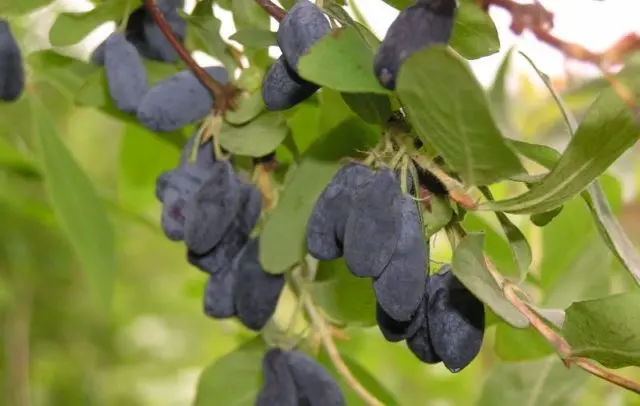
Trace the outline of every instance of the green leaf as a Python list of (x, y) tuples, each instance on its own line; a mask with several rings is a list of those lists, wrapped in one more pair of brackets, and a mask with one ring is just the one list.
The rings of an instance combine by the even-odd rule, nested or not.
[(20, 152), (10, 143), (4, 138), (0, 137), (0, 168), (20, 175), (25, 177), (38, 179), (42, 177), (42, 173), (36, 162), (33, 162), (31, 158), (27, 157)]
[(491, 17), (476, 4), (471, 2), (460, 2), (456, 15), (452, 35), (448, 44), (462, 56), (468, 59), (476, 59), (494, 54), (500, 50), (500, 43), (497, 30)]
[(232, 71), (237, 68), (237, 64), (230, 52), (228, 44), (220, 37), (221, 21), (212, 14), (210, 7), (205, 14), (199, 10), (198, 15), (189, 15), (185, 13), (181, 13), (187, 24), (187, 28), (185, 42), (187, 49), (194, 50), (201, 50), (219, 60), (228, 70)]
[(457, 172), (467, 185), (484, 185), (493, 183), (525, 170), (515, 153), (508, 147), (493, 118), (484, 91), (466, 63), (445, 48), (433, 46), (413, 54), (402, 67), (398, 79), (397, 92), (407, 109), (411, 120), (420, 138), (440, 151), (448, 165)]
[(116, 265), (114, 232), (103, 202), (98, 196), (90, 180), (62, 142), (54, 121), (40, 100), (32, 97), (32, 117), (36, 139), (38, 140), (41, 164), (44, 172), (47, 191), (57, 217), (75, 249), (84, 269), (89, 285), (95, 296), (101, 299), (106, 306), (110, 305), (115, 279)]
[[(636, 283), (640, 284), (640, 255), (617, 220), (602, 188), (601, 183), (597, 180), (590, 184), (587, 188), (581, 195), (589, 208), (601, 235), (614, 254), (635, 279)], [(521, 53), (536, 71), (544, 82), (558, 106), (564, 119), (569, 132), (573, 135), (577, 129), (577, 124), (570, 111), (566, 107), (560, 95), (557, 94), (549, 81), (547, 76), (540, 71), (529, 57)], [(620, 74), (627, 74), (632, 70), (629, 68)]]
[(366, 122), (372, 124), (382, 125), (386, 124), (388, 119), (392, 113), (391, 103), (388, 96), (370, 93), (340, 93), (343, 99), (350, 109)]
[(216, 405), (235, 406), (253, 406), (262, 385), (263, 378), (262, 365), (262, 358), (267, 349), (263, 339), (259, 336), (242, 345), (234, 351), (222, 357), (206, 367), (200, 376), (195, 397), (194, 406), (212, 406)]
[(484, 235), (479, 233), (471, 233), (460, 242), (453, 254), (452, 264), (454, 273), (457, 277), (475, 296), (489, 307), (499, 316), (508, 323), (519, 328), (524, 328), (529, 324), (526, 318), (510, 303), (504, 297), (500, 288), (491, 275), (486, 267), (483, 255)]
[[(495, 212), (496, 216), (500, 224), (509, 243), (515, 262), (517, 265), (521, 276), (526, 274), (528, 271), (532, 261), (532, 253), (527, 239), (517, 226), (502, 212)], [(493, 200), (493, 195), (488, 187), (481, 187), (480, 189), (484, 196), (490, 200)]]
[(501, 363), (494, 366), (485, 384), (476, 406), (516, 405), (524, 403), (528, 406), (567, 406), (574, 405), (580, 394), (580, 389), (586, 384), (589, 375), (577, 368), (568, 369), (555, 355), (544, 360), (532, 362), (510, 363)]
[(549, 174), (540, 182), (536, 184), (527, 192), (519, 196), (501, 201), (484, 203), (479, 206), (479, 210), (489, 210), (509, 212), (514, 214), (537, 213), (553, 209), (580, 193), (609, 168), (609, 166), (636, 142), (640, 133), (634, 114), (629, 110), (613, 89), (607, 89), (598, 98), (591, 107), (562, 156)]
[(227, 111), (224, 118), (226, 122), (236, 125), (240, 125), (245, 124), (257, 117), (264, 109), (264, 103), (260, 90), (253, 93), (243, 93), (236, 99), (237, 103), (237, 108), (233, 111)]
[(278, 145), (280, 145), (288, 133), (288, 129), (285, 118), (281, 113), (275, 112), (265, 112), (247, 124), (240, 126), (235, 126), (227, 123), (223, 123), (220, 135), (220, 145), (231, 153), (254, 157), (260, 157), (274, 151)]
[(238, 30), (249, 28), (255, 28), (268, 30), (270, 23), (269, 15), (253, 0), (233, 0), (231, 9), (235, 24)]
[(49, 40), (52, 46), (59, 47), (74, 45), (80, 42), (96, 28), (106, 22), (117, 20), (122, 17), (124, 5), (127, 0), (117, 0), (97, 4), (95, 8), (89, 11), (77, 13), (65, 12), (58, 15), (49, 32)]
[(178, 161), (184, 140), (181, 132), (177, 132), (158, 134), (147, 129), (138, 124), (132, 123), (126, 125), (121, 143), (119, 158), (118, 188), (119, 200), (129, 207), (136, 208), (142, 212), (155, 202), (155, 184), (157, 176), (164, 170), (173, 169)]
[(433, 195), (431, 197), (429, 206), (427, 209), (423, 209), (422, 214), (423, 222), (427, 229), (427, 237), (431, 236), (446, 226), (451, 220), (454, 214), (454, 212), (449, 202), (449, 199), (441, 196)]
[(45, 7), (54, 2), (54, 0), (22, 0), (18, 1), (14, 0), (0, 0), (0, 15), (11, 14), (26, 14), (40, 8)]
[(332, 320), (342, 323), (365, 327), (376, 325), (376, 300), (371, 281), (364, 278), (358, 278), (351, 273), (342, 258), (331, 261), (319, 261), (316, 279), (310, 287), (314, 300), (327, 314)]
[(380, 85), (373, 71), (374, 51), (370, 48), (356, 29), (352, 26), (335, 29), (313, 45), (308, 53), (300, 58), (298, 65), (298, 71), (301, 77), (321, 86), (348, 93), (373, 93), (386, 94), (390, 92)]
[(260, 262), (269, 273), (283, 273), (301, 259), (306, 250), (306, 230), (307, 222), (317, 199), (341, 166), (340, 159), (349, 156), (358, 156), (356, 151), (371, 148), (379, 138), (366, 124), (356, 117), (351, 116), (326, 132), (322, 137), (309, 148), (281, 195), (278, 205), (268, 219), (262, 232), (260, 242)]
[(254, 48), (265, 48), (271, 46), (277, 46), (276, 33), (269, 30), (258, 29), (253, 28), (239, 30), (228, 39), (236, 41), (244, 46)]
[(573, 303), (566, 311), (566, 317), (562, 332), (564, 336), (572, 348), (572, 355), (594, 359), (607, 368), (620, 368), (628, 366), (640, 366), (640, 292), (636, 291), (619, 294), (592, 300)]
[(503, 131), (508, 130), (512, 128), (511, 104), (509, 102), (509, 94), (507, 88), (507, 80), (509, 72), (511, 66), (512, 56), (514, 48), (512, 47), (505, 55), (497, 71), (492, 84), (488, 92), (488, 96), (492, 111)]
[(541, 358), (554, 353), (554, 349), (545, 338), (541, 336), (539, 332), (530, 327), (524, 329), (514, 328), (504, 323), (497, 324), (495, 336), (495, 352), (503, 361), (520, 361), (531, 360)]

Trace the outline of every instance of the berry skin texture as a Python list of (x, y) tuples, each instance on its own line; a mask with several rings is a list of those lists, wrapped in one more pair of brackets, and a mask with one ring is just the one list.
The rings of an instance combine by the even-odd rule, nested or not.
[(425, 286), (427, 282), (428, 245), (426, 244), (416, 203), (409, 196), (403, 196), (401, 206), (401, 230), (399, 239), (390, 261), (378, 279), (374, 280), (373, 285), (377, 300), (380, 305), (395, 321), (409, 321), (418, 308), (423, 298)]
[(180, 167), (176, 170), (172, 172), (171, 180), (165, 189), (163, 197), (162, 227), (165, 234), (171, 241), (180, 241), (184, 239), (184, 226), (187, 215), (185, 208), (186, 204), (207, 179), (208, 175), (207, 171), (197, 166), (189, 165), (184, 167)]
[(376, 318), (379, 329), (386, 340), (390, 342), (399, 342), (415, 335), (422, 325), (426, 322), (425, 317), (425, 306), (421, 301), (421, 303), (416, 311), (408, 321), (399, 321), (395, 320), (389, 315), (385, 311), (377, 302), (376, 309)]
[(297, 388), (299, 405), (320, 406), (340, 406), (347, 405), (344, 397), (334, 377), (321, 365), (316, 361), (305, 354), (297, 351), (291, 351), (286, 354), (287, 358), (287, 362)]
[(173, 172), (171, 171), (165, 171), (161, 173), (161, 174), (157, 176), (156, 181), (155, 195), (158, 201), (162, 203), (164, 202), (164, 193), (170, 182)]
[(224, 271), (229, 268), (236, 257), (242, 250), (249, 239), (249, 235), (256, 223), (262, 207), (262, 198), (259, 191), (255, 187), (247, 185), (241, 184), (240, 189), (240, 207), (231, 224), (227, 229), (222, 238), (213, 249), (202, 255), (198, 255), (192, 251), (188, 251), (187, 256), (188, 262), (206, 273), (213, 274)]
[(300, 57), (306, 54), (312, 46), (331, 30), (329, 23), (323, 12), (314, 4), (308, 0), (299, 0), (289, 11), (287, 15), (280, 24), (277, 34), (277, 40), (280, 48), (285, 59), (291, 68), (297, 72), (297, 68)]
[(406, 340), (407, 346), (414, 355), (421, 361), (428, 364), (436, 364), (442, 361), (434, 349), (428, 325), (428, 320), (425, 318), (422, 325), (414, 335)]
[(233, 317), (235, 315), (234, 296), (233, 288), (235, 281), (235, 274), (229, 269), (224, 270), (209, 276), (205, 289), (203, 303), (204, 313), (208, 316), (215, 319), (224, 319)]
[(18, 99), (24, 90), (25, 82), (25, 76), (22, 53), (7, 21), (0, 18), (0, 100), (7, 102), (12, 102)]
[(266, 324), (275, 312), (285, 281), (283, 275), (273, 275), (264, 271), (259, 261), (258, 253), (259, 239), (255, 238), (249, 241), (238, 255), (233, 264), (233, 271), (237, 273), (236, 278), (236, 283), (234, 287), (237, 318), (248, 328), (254, 331), (260, 331)]
[(366, 166), (358, 163), (349, 163), (339, 170), (318, 198), (308, 222), (306, 235), (307, 239), (307, 246), (309, 253), (317, 259), (324, 260), (333, 260), (343, 255), (343, 244), (345, 228), (348, 216), (353, 203), (354, 196), (362, 187), (373, 179), (374, 175)]
[(381, 85), (390, 90), (395, 90), (397, 76), (403, 63), (414, 53), (428, 46), (435, 44), (447, 44), (452, 32), (456, 7), (456, 0), (419, 0), (413, 5), (401, 11), (399, 15), (390, 26), (374, 58), (374, 72)]
[(180, 158), (179, 163), (180, 166), (190, 164), (194, 164), (201, 167), (209, 169), (213, 168), (217, 162), (216, 159), (211, 138), (199, 145), (194, 162), (191, 158), (191, 154), (198, 135), (198, 129), (192, 134), (183, 148)]
[(398, 182), (391, 171), (387, 169), (382, 169), (375, 174), (373, 180), (360, 190), (354, 201), (346, 223), (344, 241), (344, 258), (349, 269), (355, 276), (378, 278), (389, 263), (398, 243), (402, 231), (401, 192)]
[(265, 75), (262, 85), (262, 96), (266, 109), (270, 111), (279, 111), (289, 109), (309, 98), (319, 89), (319, 86), (305, 80), (298, 76), (287, 64), (286, 60), (281, 56), (273, 63)]
[(455, 373), (465, 368), (477, 355), (482, 345), (485, 325), (485, 313), (483, 303), (476, 298), (455, 276), (450, 265), (445, 265), (438, 272), (430, 278), (429, 287), (429, 302), (427, 310), (427, 316), (429, 327), (429, 332), (434, 349), (445, 365), (451, 372)]
[[(213, 99), (209, 92), (198, 80), (191, 71), (185, 70), (171, 76), (151, 87), (142, 100), (138, 109), (137, 116), (140, 123), (149, 129), (156, 132), (172, 132), (203, 118), (212, 111)], [(228, 76), (225, 68), (218, 66), (204, 68), (214, 79), (223, 84), (228, 83)]]
[(188, 214), (185, 220), (184, 233), (184, 239), (189, 249), (196, 254), (201, 255), (212, 249), (221, 240), (236, 216), (240, 200), (238, 183), (232, 168), (228, 161), (216, 163), (208, 178), (186, 205), (185, 209)]
[(276, 347), (267, 351), (263, 358), (263, 384), (256, 399), (255, 406), (298, 406), (297, 392), (293, 378), (287, 364), (285, 353)]
[(104, 51), (105, 72), (110, 95), (115, 105), (120, 111), (130, 114), (135, 114), (141, 101), (148, 90), (147, 75), (141, 58), (138, 52), (134, 46), (126, 40), (123, 34), (119, 32), (113, 32), (106, 41)]

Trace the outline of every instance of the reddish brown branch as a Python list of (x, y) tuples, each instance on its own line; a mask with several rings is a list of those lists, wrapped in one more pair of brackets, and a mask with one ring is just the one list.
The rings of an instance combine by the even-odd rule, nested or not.
[(162, 14), (157, 7), (155, 0), (144, 0), (147, 9), (154, 19), (160, 30), (167, 39), (171, 45), (200, 82), (209, 90), (214, 100), (214, 110), (216, 114), (223, 114), (228, 110), (234, 110), (236, 106), (235, 101), (235, 97), (239, 90), (232, 85), (222, 85), (209, 75), (203, 68), (199, 66), (180, 42)]
[(286, 11), (269, 0), (254, 0), (259, 5), (272, 17), (277, 21), (280, 22), (284, 19), (287, 14)]
[(598, 53), (588, 50), (582, 45), (565, 41), (554, 36), (550, 32), (554, 25), (554, 15), (540, 4), (537, 0), (530, 4), (519, 4), (512, 0), (475, 0), (478, 4), (486, 10), (489, 6), (495, 6), (504, 9), (510, 13), (512, 18), (511, 30), (518, 35), (527, 30), (533, 33), (538, 40), (549, 45), (563, 53), (567, 57), (595, 65), (602, 71), (605, 77), (628, 106), (632, 108), (636, 107), (635, 99), (630, 91), (623, 86), (608, 70), (610, 66), (621, 64), (626, 56), (636, 50), (640, 50), (640, 36), (633, 33), (627, 34), (602, 53)]

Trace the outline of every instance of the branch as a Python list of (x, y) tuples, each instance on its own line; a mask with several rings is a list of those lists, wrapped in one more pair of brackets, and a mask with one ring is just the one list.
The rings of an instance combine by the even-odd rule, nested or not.
[[(518, 286), (502, 277), (500, 273), (494, 267), (489, 258), (485, 257), (485, 263), (489, 272), (496, 282), (501, 288), (505, 298), (520, 311), (523, 316), (529, 321), (533, 328), (539, 332), (554, 348), (565, 365), (569, 367), (574, 364), (589, 373), (595, 376), (635, 393), (640, 394), (640, 383), (630, 380), (604, 368), (586, 359), (573, 356), (571, 347), (566, 340), (552, 329), (530, 308), (528, 304), (521, 299), (518, 294), (519, 290)], [(467, 233), (459, 226), (456, 229), (457, 234), (461, 237)]]
[[(303, 301), (304, 308), (312, 324), (318, 332), (323, 345), (334, 366), (347, 383), (359, 396), (368, 406), (384, 406), (384, 404), (371, 394), (362, 385), (353, 375), (342, 358), (336, 346), (331, 332), (325, 320), (320, 314), (316, 308), (310, 295), (301, 293), (298, 299)], [(292, 272), (290, 276), (300, 292), (304, 292), (303, 282), (299, 276)]]
[(448, 192), (450, 199), (459, 204), (468, 210), (475, 210), (477, 207), (477, 201), (465, 191), (464, 186), (458, 181), (442, 170), (439, 166), (417, 153), (410, 155), (415, 164), (432, 173), (444, 185)]
[(558, 50), (567, 57), (594, 65), (599, 69), (625, 103), (632, 109), (637, 109), (636, 102), (631, 92), (622, 85), (614, 75), (609, 72), (608, 68), (622, 63), (624, 57), (636, 50), (640, 50), (640, 35), (632, 33), (627, 34), (602, 53), (595, 53), (578, 44), (567, 42), (554, 36), (549, 32), (554, 26), (554, 15), (546, 9), (536, 0), (530, 4), (519, 4), (512, 0), (475, 0), (478, 4), (486, 10), (491, 6), (499, 7), (509, 12), (512, 17), (511, 29), (516, 35), (520, 35), (526, 30), (532, 32), (538, 40)]
[(260, 6), (272, 17), (277, 21), (280, 22), (286, 17), (287, 13), (286, 11), (269, 0), (254, 0)]
[(180, 42), (174, 33), (164, 17), (157, 7), (156, 0), (144, 0), (145, 6), (154, 19), (160, 30), (171, 45), (200, 82), (204, 86), (208, 89), (214, 100), (214, 111), (216, 115), (223, 114), (228, 110), (235, 110), (236, 106), (235, 101), (235, 97), (239, 90), (232, 85), (222, 85), (209, 75), (203, 68), (199, 66)]

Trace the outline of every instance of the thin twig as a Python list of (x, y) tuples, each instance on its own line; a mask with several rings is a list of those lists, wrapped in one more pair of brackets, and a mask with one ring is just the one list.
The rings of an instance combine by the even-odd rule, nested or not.
[[(317, 331), (320, 339), (328, 355), (336, 369), (345, 380), (350, 387), (354, 390), (367, 405), (372, 406), (384, 406), (384, 404), (371, 394), (367, 390), (353, 375), (342, 358), (334, 342), (332, 333), (327, 324), (316, 308), (310, 295), (302, 294), (299, 299), (303, 301), (305, 310), (312, 324)], [(291, 277), (297, 287), (300, 291), (304, 291), (304, 283), (299, 276), (292, 272)]]
[(214, 110), (216, 114), (223, 114), (228, 110), (233, 110), (236, 108), (235, 99), (238, 89), (231, 85), (222, 85), (207, 73), (203, 68), (199, 66), (180, 42), (158, 8), (155, 0), (144, 0), (147, 9), (154, 19), (160, 30), (171, 45), (200, 82), (204, 86), (209, 90), (214, 100)]
[(530, 4), (520, 4), (512, 0), (476, 0), (476, 2), (486, 10), (491, 6), (499, 7), (509, 12), (512, 17), (511, 29), (515, 34), (519, 35), (526, 30), (530, 31), (540, 41), (558, 50), (567, 57), (594, 65), (598, 68), (627, 106), (633, 109), (637, 109), (637, 105), (632, 93), (609, 71), (610, 67), (621, 64), (626, 56), (636, 50), (640, 50), (640, 35), (633, 33), (627, 34), (602, 53), (598, 53), (588, 50), (582, 45), (565, 41), (551, 34), (550, 30), (554, 27), (554, 15), (540, 4), (537, 0)]
[(604, 368), (586, 359), (572, 356), (572, 348), (566, 340), (547, 325), (517, 294), (518, 288), (511, 282), (502, 278), (499, 280), (495, 276), (496, 271), (489, 259), (485, 257), (485, 262), (491, 274), (500, 286), (506, 299), (518, 309), (538, 332), (553, 346), (565, 365), (569, 367), (574, 364), (589, 373), (602, 379), (635, 393), (640, 394), (640, 383), (630, 380)]
[(280, 22), (286, 17), (287, 13), (286, 11), (269, 0), (254, 0), (259, 5), (272, 17), (277, 21)]

